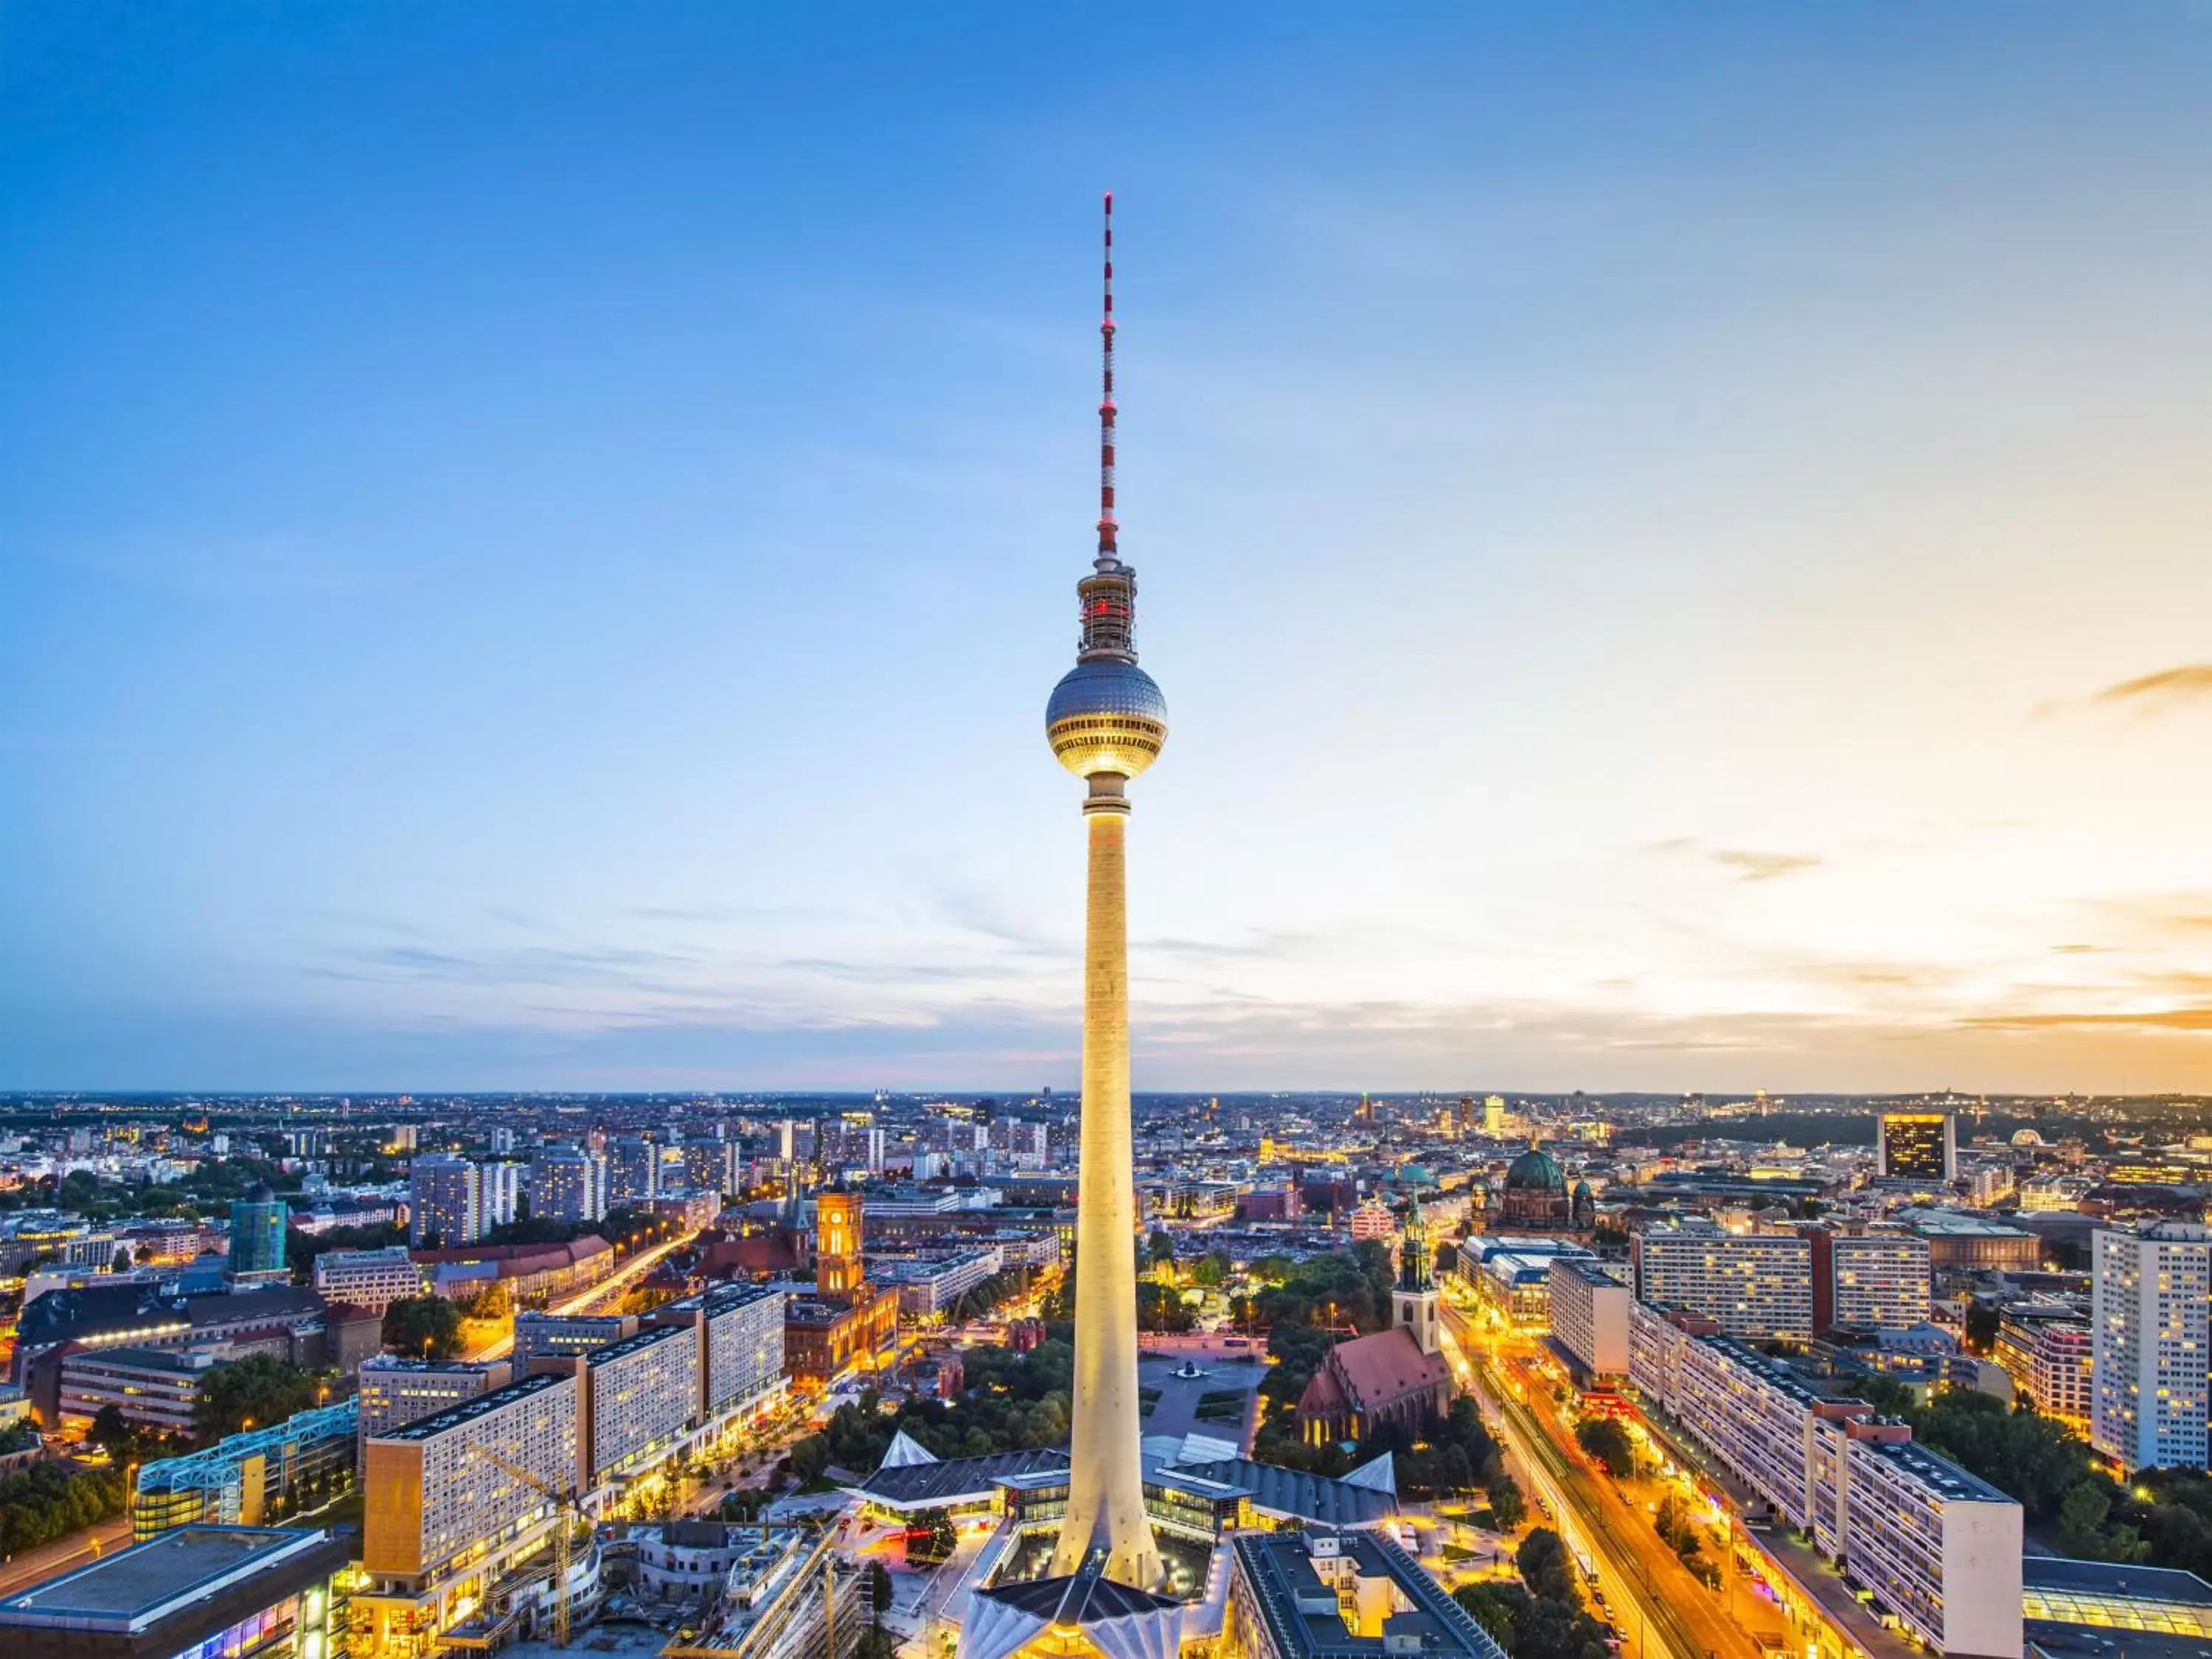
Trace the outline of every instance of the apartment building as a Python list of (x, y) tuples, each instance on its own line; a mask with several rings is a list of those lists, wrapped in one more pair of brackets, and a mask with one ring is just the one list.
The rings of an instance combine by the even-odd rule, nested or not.
[(1632, 1297), (1626, 1282), (1593, 1261), (1575, 1257), (1553, 1259), (1548, 1268), (1549, 1323), (1553, 1346), (1565, 1351), (1589, 1378), (1608, 1379), (1627, 1376), (1630, 1369), (1629, 1317)]
[(2010, 1377), (2017, 1392), (2040, 1413), (2058, 1419), (2086, 1438), (2094, 1409), (2094, 1337), (2090, 1320), (2068, 1304), (2030, 1302), (2013, 1304), (2002, 1311), (1993, 1357)]
[(481, 1177), (477, 1166), (466, 1158), (447, 1154), (420, 1154), (411, 1163), (410, 1175), (410, 1243), (451, 1248), (473, 1243), (483, 1235)]
[(355, 1596), (356, 1640), (366, 1635), (371, 1650), (411, 1643), (418, 1633), (442, 1632), (475, 1608), (510, 1567), (541, 1549), (553, 1526), (567, 1523), (552, 1498), (506, 1466), (512, 1465), (555, 1492), (573, 1489), (579, 1457), (579, 1382), (574, 1376), (536, 1375), (369, 1439), (364, 1448), (366, 1502), (360, 1559), (371, 1583)]
[(315, 1258), (313, 1272), (314, 1289), (328, 1301), (347, 1303), (381, 1315), (394, 1300), (415, 1297), (426, 1293), (428, 1278), (404, 1244), (382, 1249), (326, 1252)]
[(1809, 1528), (1819, 1548), (1869, 1589), (1876, 1602), (1938, 1653), (1989, 1659), (2022, 1652), (2022, 1510), (2006, 1494), (1911, 1442), (1908, 1425), (1879, 1418), (1870, 1406), (1799, 1376), (1792, 1368), (1731, 1337), (1693, 1334), (1664, 1317), (1636, 1321), (1632, 1369), (1672, 1382), (1672, 1392), (1653, 1395), (1684, 1432), (1795, 1526)]
[(1814, 1334), (1812, 1242), (1795, 1233), (1729, 1233), (1710, 1223), (1692, 1221), (1648, 1228), (1631, 1235), (1631, 1263), (1635, 1294), (1639, 1301), (1665, 1304), (1707, 1315), (1731, 1335), (1750, 1340), (1808, 1339)]
[(764, 1285), (732, 1282), (659, 1307), (647, 1316), (653, 1326), (687, 1325), (694, 1330), (699, 1356), (696, 1416), (702, 1423), (768, 1400), (786, 1387), (784, 1340), (786, 1291)]
[(1928, 1239), (1902, 1231), (1847, 1231), (1820, 1226), (1802, 1230), (1810, 1244), (1814, 1331), (1825, 1332), (1840, 1328), (1857, 1329), (1906, 1329), (1929, 1322), (1931, 1307), (1931, 1252)]
[(588, 1491), (657, 1462), (669, 1455), (696, 1424), (698, 1349), (696, 1329), (688, 1324), (650, 1328), (623, 1340), (581, 1356), (577, 1374), (584, 1385), (581, 1486)]
[(605, 1158), (572, 1146), (546, 1147), (538, 1154), (531, 1170), (530, 1193), (532, 1213), (538, 1218), (571, 1222), (604, 1219), (608, 1209), (608, 1169)]
[(2131, 1232), (2101, 1228), (2093, 1236), (2092, 1324), (2094, 1330), (2092, 1442), (2099, 1451), (2118, 1461), (2127, 1472), (2149, 1467), (2207, 1468), (2208, 1369), (2212, 1369), (2212, 1231), (2196, 1222), (2158, 1221)]
[[(1232, 1540), (1224, 1621), (1225, 1650), (1249, 1659), (1349, 1659), (1349, 1656), (1415, 1652), (1437, 1659), (1505, 1659), (1503, 1649), (1403, 1549), (1378, 1532), (1314, 1530), (1239, 1533)], [(1114, 1642), (1108, 1651), (1162, 1651), (1159, 1639), (1140, 1643), (1133, 1631), (1127, 1643)], [(1172, 1619), (1172, 1607), (1164, 1614), (1148, 1609), (1130, 1622)], [(1173, 1647), (1174, 1626), (1166, 1626), (1165, 1645)], [(1034, 1620), (1041, 1628), (1048, 1620), (1042, 1613)]]

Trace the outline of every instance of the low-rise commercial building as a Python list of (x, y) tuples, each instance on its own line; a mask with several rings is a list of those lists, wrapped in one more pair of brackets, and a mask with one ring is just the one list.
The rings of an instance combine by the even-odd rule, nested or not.
[(205, 1524), (252, 1526), (310, 1511), (352, 1489), (358, 1402), (351, 1399), (295, 1414), (283, 1422), (226, 1437), (210, 1448), (146, 1464), (138, 1470), (131, 1509), (134, 1533), (142, 1540), (174, 1528)]
[(1311, 1530), (1239, 1534), (1232, 1541), (1224, 1646), (1235, 1659), (1382, 1659), (1384, 1655), (1411, 1653), (1445, 1659), (1504, 1659), (1504, 1650), (1403, 1549), (1375, 1532)]
[(341, 1650), (352, 1580), (350, 1541), (320, 1530), (229, 1526), (191, 1526), (163, 1533), (0, 1600), (0, 1644), (18, 1659), (325, 1659)]

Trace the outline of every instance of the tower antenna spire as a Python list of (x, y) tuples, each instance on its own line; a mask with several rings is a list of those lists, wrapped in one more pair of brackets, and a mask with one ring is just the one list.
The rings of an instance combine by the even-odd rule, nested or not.
[(1103, 197), (1103, 303), (1102, 317), (1102, 401), (1100, 409), (1101, 474), (1097, 566), (1103, 570), (1118, 566), (1117, 526), (1115, 509), (1115, 474), (1116, 409), (1114, 379), (1114, 350), (1116, 325), (1114, 313), (1113, 271), (1112, 192), (1108, 191)]

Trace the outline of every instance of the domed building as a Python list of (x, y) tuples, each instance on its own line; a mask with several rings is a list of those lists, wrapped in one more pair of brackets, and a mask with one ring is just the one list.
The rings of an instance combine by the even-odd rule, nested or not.
[(1513, 1160), (1505, 1175), (1498, 1218), (1501, 1230), (1567, 1230), (1573, 1226), (1572, 1200), (1566, 1180), (1557, 1162), (1533, 1141), (1528, 1149)]

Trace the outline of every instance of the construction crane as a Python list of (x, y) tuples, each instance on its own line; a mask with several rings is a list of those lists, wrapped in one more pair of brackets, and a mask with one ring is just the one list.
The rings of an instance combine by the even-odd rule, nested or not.
[(554, 1561), (552, 1590), (553, 1645), (565, 1649), (572, 1637), (569, 1583), (573, 1529), (570, 1511), (578, 1521), (584, 1518), (574, 1489), (560, 1490), (487, 1446), (470, 1442), (470, 1449), (553, 1502), (556, 1522), (553, 1540)]

